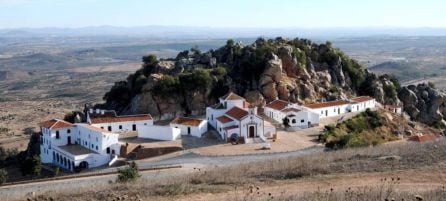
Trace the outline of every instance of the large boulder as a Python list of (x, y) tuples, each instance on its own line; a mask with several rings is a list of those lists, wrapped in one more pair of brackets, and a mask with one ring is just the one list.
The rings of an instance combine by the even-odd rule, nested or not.
[(280, 82), (282, 79), (282, 61), (275, 55), (273, 55), (273, 59), (269, 60), (266, 65), (265, 68), (263, 75), (265, 75), (269, 76), (276, 82)]
[(263, 95), (267, 101), (268, 102), (275, 100), (278, 98), (278, 94), (276, 90), (276, 84), (274, 83), (270, 83), (263, 86), (261, 91)]
[(257, 90), (252, 90), (254, 91), (247, 91), (244, 95), (244, 97), (248, 103), (249, 102), (252, 106), (253, 105), (257, 107), (263, 107), (266, 103), (264, 98), (262, 94)]
[[(297, 71), (298, 73), (298, 67), (299, 69), (298, 63), (295, 57), (293, 57), (293, 47), (289, 45), (279, 48), (278, 53), (279, 58), (282, 60), (283, 69), (285, 73), (289, 76), (296, 76)], [(296, 51), (301, 51), (297, 49), (296, 49)]]
[(416, 86), (414, 85), (402, 87), (398, 94), (399, 99), (403, 102), (403, 108), (406, 113), (413, 119), (430, 125), (441, 126), (446, 126), (446, 122), (444, 120), (444, 113), (441, 112), (445, 109), (442, 109), (446, 106), (444, 105), (446, 95), (442, 94), (428, 85), (423, 83)]

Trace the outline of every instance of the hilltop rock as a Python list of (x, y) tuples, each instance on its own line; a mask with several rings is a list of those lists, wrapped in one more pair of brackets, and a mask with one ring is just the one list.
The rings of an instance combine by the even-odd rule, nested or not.
[(446, 95), (442, 94), (428, 85), (423, 83), (418, 85), (417, 86), (413, 85), (402, 87), (398, 94), (399, 98), (404, 104), (404, 111), (414, 120), (422, 122), (430, 125), (439, 126), (446, 126), (445, 116), (446, 118), (445, 109), (445, 101)]
[[(116, 110), (119, 114), (150, 113), (155, 118), (164, 119), (176, 115), (186, 115), (201, 114), (205, 113), (205, 107), (216, 103), (219, 97), (230, 91), (243, 95), (252, 105), (262, 107), (268, 102), (278, 99), (301, 104), (341, 99), (346, 99), (352, 96), (367, 95), (375, 97), (379, 102), (386, 104), (393, 104), (399, 101), (396, 96), (397, 84), (391, 77), (383, 76), (377, 76), (363, 69), (359, 63), (351, 59), (341, 51), (326, 44), (317, 44), (305, 39), (286, 39), (282, 38), (270, 39), (259, 38), (253, 44), (245, 45), (229, 40), (226, 45), (220, 48), (202, 53), (195, 48), (180, 52), (176, 58), (159, 60), (149, 59), (143, 61), (142, 69), (129, 76), (125, 81), (117, 82), (104, 97), (106, 103), (98, 106), (104, 108)], [(427, 97), (430, 102), (438, 103), (438, 99), (430, 97), (433, 92), (426, 90), (428, 94), (421, 92), (420, 97)], [(423, 103), (413, 103), (412, 113), (415, 117), (419, 106)], [(419, 110), (422, 118), (426, 118), (423, 111)], [(426, 111), (436, 110), (427, 106)], [(429, 118), (439, 119), (435, 115)], [(411, 107), (408, 103), (407, 110)]]

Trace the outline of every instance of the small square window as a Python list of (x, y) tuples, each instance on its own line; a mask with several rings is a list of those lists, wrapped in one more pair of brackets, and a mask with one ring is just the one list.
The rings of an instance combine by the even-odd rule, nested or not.
[(122, 125), (119, 125), (119, 129), (122, 130)]
[(301, 119), (301, 123), (305, 122), (305, 120), (303, 119)]

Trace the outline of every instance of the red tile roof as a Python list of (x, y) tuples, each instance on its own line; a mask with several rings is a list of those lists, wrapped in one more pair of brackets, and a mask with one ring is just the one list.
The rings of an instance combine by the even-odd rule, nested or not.
[(135, 115), (117, 116), (114, 117), (108, 116), (93, 118), (91, 118), (91, 123), (94, 124), (107, 123), (120, 122), (137, 121), (141, 121), (152, 120), (152, 118), (150, 114), (144, 114), (140, 115)]
[(358, 97), (352, 98), (351, 101), (356, 102), (363, 102), (371, 100), (373, 100), (373, 98), (368, 96), (360, 96)]
[(221, 99), (226, 100), (244, 100), (244, 98), (232, 92), (229, 92), (229, 93), (222, 97), (221, 98)]
[(223, 115), (219, 117), (218, 116), (217, 121), (218, 121), (224, 124), (225, 123), (227, 123), (233, 121), (232, 119), (224, 115)]
[(225, 114), (237, 120), (241, 120), (244, 117), (249, 114), (247, 111), (242, 109), (238, 107), (233, 107), (232, 109), (228, 110)]
[(50, 120), (40, 123), (40, 126), (49, 129), (56, 129), (69, 128), (73, 127), (73, 124), (70, 123), (62, 120), (57, 119), (54, 119)]
[(296, 108), (285, 108), (287, 109), (284, 109), (281, 111), (286, 113), (289, 112), (297, 112), (302, 111)]
[(323, 108), (326, 107), (337, 106), (349, 104), (351, 102), (344, 100), (339, 100), (337, 101), (332, 101), (320, 103), (311, 104), (303, 105), (306, 107), (313, 109)]
[(191, 118), (185, 117), (177, 117), (170, 122), (172, 124), (178, 124), (192, 126), (198, 126), (205, 120)]
[(430, 134), (426, 135), (418, 135), (409, 137), (410, 142), (411, 141), (422, 142), (432, 141), (438, 138), (436, 137), (438, 136), (433, 135), (429, 135)]
[(239, 128), (239, 126), (235, 125), (234, 126), (230, 126), (223, 128), (225, 131), (231, 130), (232, 129)]
[(281, 100), (275, 100), (271, 102), (264, 107), (266, 107), (271, 108), (276, 110), (280, 110), (278, 111), (285, 109), (287, 105), (288, 107), (288, 102)]

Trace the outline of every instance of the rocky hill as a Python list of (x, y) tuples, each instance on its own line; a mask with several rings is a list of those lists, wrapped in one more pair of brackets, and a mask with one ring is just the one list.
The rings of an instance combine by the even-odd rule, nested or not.
[(306, 39), (285, 39), (279, 37), (275, 39), (258, 38), (253, 44), (246, 45), (228, 40), (225, 46), (218, 49), (202, 53), (199, 49), (193, 48), (179, 53), (176, 58), (159, 60), (153, 55), (143, 56), (143, 64), (141, 69), (128, 76), (125, 81), (117, 82), (104, 97), (105, 103), (98, 106), (117, 110), (121, 114), (142, 113), (151, 113), (154, 117), (162, 119), (177, 115), (203, 114), (205, 106), (216, 103), (218, 97), (223, 95), (230, 90), (244, 96), (250, 103), (260, 107), (273, 100), (280, 99), (301, 104), (340, 99), (346, 99), (351, 96), (366, 95), (375, 97), (380, 103), (388, 105), (401, 104), (398, 95), (399, 83), (396, 78), (386, 75), (378, 76), (365, 70), (359, 63), (350, 58), (337, 48), (332, 47), (331, 43), (318, 44)]

